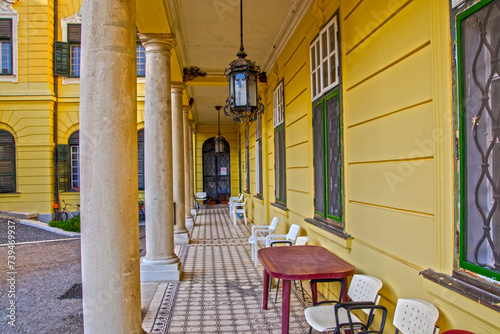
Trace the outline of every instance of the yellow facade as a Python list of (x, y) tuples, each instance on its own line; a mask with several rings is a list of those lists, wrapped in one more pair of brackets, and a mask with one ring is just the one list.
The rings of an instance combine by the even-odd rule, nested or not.
[[(256, 151), (255, 122), (249, 125), (249, 156), (250, 180), (246, 215), (256, 224), (266, 224), (275, 216), (280, 217), (277, 234), (284, 234), (293, 223), (301, 226), (300, 234), (311, 236), (309, 243), (326, 247), (354, 265), (357, 272), (378, 276), (384, 283), (381, 302), (392, 315), (398, 298), (418, 298), (433, 302), (441, 312), (438, 324), (441, 329), (462, 328), (478, 333), (499, 333), (500, 327), (499, 312), (423, 278), (420, 273), (429, 268), (449, 276), (455, 268), (455, 174), (451, 71), (450, 6), (447, 1), (414, 0), (369, 1), (334, 0), (313, 2), (267, 74), (267, 82), (259, 87), (266, 108), (262, 120), (262, 196), (256, 196)], [(53, 62), (52, 55), (54, 23), (53, 1), (19, 1), (13, 6), (19, 14), (18, 41), (18, 82), (0, 82), (0, 128), (13, 134), (16, 142), (17, 193), (0, 194), (0, 210), (30, 211), (51, 214), (55, 191), (54, 148), (56, 143), (67, 143), (70, 135), (79, 128), (79, 85), (57, 78), (57, 97), (54, 90)], [(349, 237), (340, 237), (305, 221), (314, 217), (314, 181), (310, 46), (326, 23), (337, 15), (340, 36), (342, 135), (342, 199), (344, 232)], [(284, 86), (286, 157), (286, 207), (275, 205), (275, 159), (273, 113), (273, 91), (282, 80)], [(245, 124), (222, 127), (221, 132), (230, 145), (231, 165), (231, 195), (235, 196), (246, 189)], [(216, 135), (218, 129), (212, 124), (197, 124), (194, 137), (195, 191), (203, 191), (203, 170), (202, 147), (206, 140)], [(76, 15), (82, 1), (60, 0), (58, 10), (59, 19)], [(144, 84), (138, 80), (138, 130), (144, 128)], [(61, 192), (60, 197), (72, 204), (79, 203), (79, 192)], [(338, 292), (324, 285), (321, 291), (327, 296)], [(57, 107), (57, 133), (54, 137), (54, 111)], [(62, 39), (61, 28), (58, 23), (58, 40)], [(175, 73), (173, 79), (180, 81), (180, 73)]]
[[(419, 273), (429, 268), (450, 276), (454, 268), (454, 189), (453, 131), (451, 89), (450, 9), (447, 3), (428, 0), (400, 1), (344, 1), (315, 1), (269, 72), (265, 95), (267, 100), (263, 124), (264, 152), (264, 199), (256, 198), (255, 193), (255, 130), (250, 126), (251, 173), (250, 192), (253, 199), (248, 215), (259, 224), (269, 222), (271, 217), (281, 217), (277, 233), (285, 234), (291, 224), (300, 224), (302, 235), (311, 236), (310, 244), (323, 245), (356, 266), (356, 271), (381, 278), (384, 283), (381, 302), (392, 315), (398, 298), (418, 298), (433, 302), (441, 312), (437, 325), (442, 329), (461, 328), (480, 333), (496, 333), (500, 331), (498, 312), (423, 278)], [(338, 15), (341, 49), (341, 71), (343, 166), (343, 218), (347, 240), (308, 223), (304, 219), (314, 217), (314, 182), (312, 112), (309, 47), (321, 29), (334, 15)], [(282, 79), (284, 83), (286, 140), (286, 209), (275, 206), (274, 135), (273, 122), (273, 90)], [(337, 293), (332, 285), (321, 290), (326, 296)], [(244, 124), (239, 128), (241, 148), (244, 152)]]

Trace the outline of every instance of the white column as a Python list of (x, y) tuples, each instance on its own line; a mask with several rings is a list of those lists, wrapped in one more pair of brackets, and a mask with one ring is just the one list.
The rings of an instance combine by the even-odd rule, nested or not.
[(136, 0), (119, 2), (112, 0), (87, 0), (82, 5), (83, 22), (80, 100), (80, 156), (81, 190), (80, 194), (81, 208), (81, 249), (84, 325), (85, 333), (142, 333), (140, 283), (138, 207), (138, 181), (136, 81), (135, 65), (136, 43)]
[(189, 126), (189, 122), (188, 117), (190, 106), (183, 106), (183, 122), (184, 156), (184, 167), (185, 165), (184, 174), (185, 198), (185, 220), (186, 228), (191, 229), (194, 224), (194, 220), (191, 214), (191, 203), (193, 202), (193, 198), (190, 189), (191, 189), (190, 180), (190, 170), (191, 168), (189, 156), (189, 133), (190, 135)]
[(173, 191), (174, 195), (175, 211), (175, 219), (174, 236), (175, 244), (189, 244), (189, 233), (186, 227), (185, 220), (185, 187), (184, 148), (183, 110), (182, 105), (183, 92), (185, 88), (185, 84), (181, 83), (173, 83), (171, 88), (172, 102), (172, 120), (173, 168), (173, 173), (174, 187)]
[(144, 131), (145, 162), (145, 193), (146, 221), (146, 256), (141, 259), (141, 281), (156, 281), (179, 280), (181, 272), (181, 263), (174, 251), (174, 227), (173, 190), (172, 141), (171, 95), (170, 91), (171, 81), (171, 73), (170, 64), (171, 50), (175, 44), (175, 36), (171, 34), (141, 34), (140, 38), (145, 48), (146, 58), (145, 124)]
[[(189, 124), (189, 166), (190, 184), (189, 182), (190, 197), (194, 199), (195, 190), (194, 181), (194, 168), (193, 147), (193, 133), (194, 135), (193, 126), (193, 121), (190, 121)], [(190, 210), (193, 216), (196, 212), (194, 205), (194, 201), (191, 201), (191, 205)]]

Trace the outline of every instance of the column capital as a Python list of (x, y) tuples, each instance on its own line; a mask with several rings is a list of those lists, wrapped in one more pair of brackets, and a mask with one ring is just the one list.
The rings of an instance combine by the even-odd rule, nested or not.
[(167, 52), (169, 53), (176, 44), (176, 38), (175, 34), (166, 34), (153, 33), (149, 34), (139, 34), (139, 38), (145, 49), (146, 53), (153, 52)]
[(186, 83), (185, 85), (183, 82), (171, 82), (171, 89), (172, 93), (181, 93), (181, 95), (186, 87)]

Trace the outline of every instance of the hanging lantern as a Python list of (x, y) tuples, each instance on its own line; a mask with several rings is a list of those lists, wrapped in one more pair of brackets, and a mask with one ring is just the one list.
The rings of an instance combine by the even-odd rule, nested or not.
[(223, 107), (219, 106), (217, 106), (215, 107), (218, 113), (218, 133), (214, 140), (215, 144), (215, 152), (218, 153), (223, 153), (225, 150), (225, 138), (221, 135), (220, 130), (220, 109)]
[(258, 94), (257, 82), (261, 71), (259, 67), (255, 63), (250, 60), (246, 59), (247, 54), (245, 53), (243, 45), (243, 29), (242, 6), (242, 0), (240, 0), (240, 9), (241, 41), (240, 50), (237, 54), (238, 58), (230, 63), (229, 69), (226, 69), (225, 74), (229, 82), (229, 94), (224, 111), (225, 115), (232, 117), (234, 121), (238, 121), (242, 122), (255, 120), (258, 114), (263, 113), (264, 107)]

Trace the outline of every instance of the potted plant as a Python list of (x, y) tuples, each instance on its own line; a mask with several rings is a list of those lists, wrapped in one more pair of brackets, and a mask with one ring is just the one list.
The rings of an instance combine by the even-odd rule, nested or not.
[(229, 200), (229, 197), (224, 195), (220, 196), (221, 205), (222, 204), (228, 204)]
[(215, 205), (216, 203), (216, 199), (213, 197), (209, 197), (207, 201), (208, 205)]

